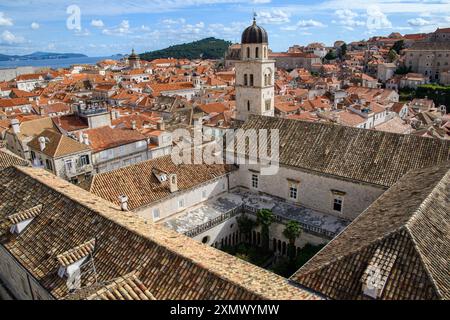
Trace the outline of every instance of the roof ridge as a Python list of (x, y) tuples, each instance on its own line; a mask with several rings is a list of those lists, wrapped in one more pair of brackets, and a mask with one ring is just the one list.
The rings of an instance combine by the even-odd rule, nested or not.
[(424, 214), (424, 208), (428, 207), (429, 203), (433, 201), (432, 197), (442, 185), (445, 184), (444, 180), (450, 177), (450, 170), (448, 170), (444, 176), (438, 181), (431, 191), (418, 207), (410, 218), (405, 225), (405, 227), (414, 245), (414, 247), (419, 254), (418, 255), (421, 263), (425, 271), (428, 275), (433, 285), (440, 296), (442, 297), (446, 296), (440, 290), (432, 273), (429, 269), (428, 266), (423, 259), (422, 251), (416, 240), (415, 236), (411, 229), (411, 228), (417, 221), (418, 216)]

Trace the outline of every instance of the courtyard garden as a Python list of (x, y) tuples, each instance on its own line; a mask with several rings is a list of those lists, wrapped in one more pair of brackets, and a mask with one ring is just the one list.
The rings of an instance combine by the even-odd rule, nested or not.
[[(297, 248), (295, 245), (296, 240), (301, 236), (302, 230), (298, 222), (292, 221), (286, 224), (283, 233), (284, 237), (288, 240), (288, 244), (281, 249), (275, 245), (277, 242), (273, 239), (274, 245), (270, 249), (270, 225), (275, 222), (275, 218), (273, 214), (270, 210), (260, 210), (257, 214), (257, 220), (255, 221), (244, 215), (238, 218), (239, 230), (241, 234), (241, 243), (234, 246), (223, 246), (221, 250), (248, 262), (287, 278), (291, 276), (316, 254), (325, 246), (323, 245), (316, 246), (308, 244), (302, 248)], [(257, 237), (254, 230), (257, 226), (261, 227), (261, 232)]]

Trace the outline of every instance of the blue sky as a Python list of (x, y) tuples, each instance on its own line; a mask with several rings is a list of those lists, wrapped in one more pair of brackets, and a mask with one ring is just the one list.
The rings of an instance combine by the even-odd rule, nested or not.
[(163, 48), (169, 45), (187, 42), (213, 36), (232, 41), (239, 41), (242, 30), (251, 23), (253, 12), (258, 13), (258, 22), (268, 30), (271, 48), (276, 51), (284, 51), (293, 44), (306, 44), (317, 41), (330, 45), (336, 40), (352, 41), (366, 39), (374, 35), (386, 35), (394, 31), (402, 33), (430, 32), (439, 27), (450, 27), (450, 0), (320, 0), (314, 1), (302, 0), (207, 0), (82, 0), (2, 0), (0, 4), (0, 54), (25, 54), (37, 51), (68, 52), (84, 53), (91, 56), (103, 56), (118, 53), (128, 53), (133, 46), (139, 52)]

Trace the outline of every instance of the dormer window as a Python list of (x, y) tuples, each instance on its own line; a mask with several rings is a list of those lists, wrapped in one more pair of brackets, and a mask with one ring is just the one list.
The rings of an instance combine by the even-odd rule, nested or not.
[(82, 265), (91, 257), (93, 253), (95, 248), (96, 241), (97, 240), (93, 239), (62, 254), (58, 255), (57, 258), (60, 266), (58, 271), (58, 275), (62, 278), (66, 277), (71, 278), (72, 276), (80, 273)]
[(32, 208), (24, 211), (19, 212), (8, 217), (12, 225), (10, 229), (11, 234), (16, 234), (18, 235), (22, 233), (42, 210), (42, 205), (38, 205), (38, 206)]
[(153, 173), (154, 175), (158, 180), (161, 183), (168, 181), (168, 177), (167, 173), (166, 173), (162, 171), (157, 169), (153, 169)]
[(388, 279), (398, 255), (396, 248), (390, 248), (380, 247), (379, 249), (378, 247), (362, 277), (362, 288), (363, 294), (369, 297), (374, 299), (378, 299), (382, 298), (383, 292)]

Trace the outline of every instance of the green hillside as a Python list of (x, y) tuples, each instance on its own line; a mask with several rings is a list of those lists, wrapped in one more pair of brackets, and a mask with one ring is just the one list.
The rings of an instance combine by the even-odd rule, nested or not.
[(184, 44), (171, 46), (165, 49), (160, 50), (146, 53), (140, 55), (141, 59), (150, 61), (155, 59), (162, 58), (173, 58), (180, 59), (184, 58), (189, 59), (196, 59), (200, 58), (209, 59), (219, 59), (223, 58), (224, 54), (231, 43), (224, 40), (213, 38), (207, 38), (202, 40)]

